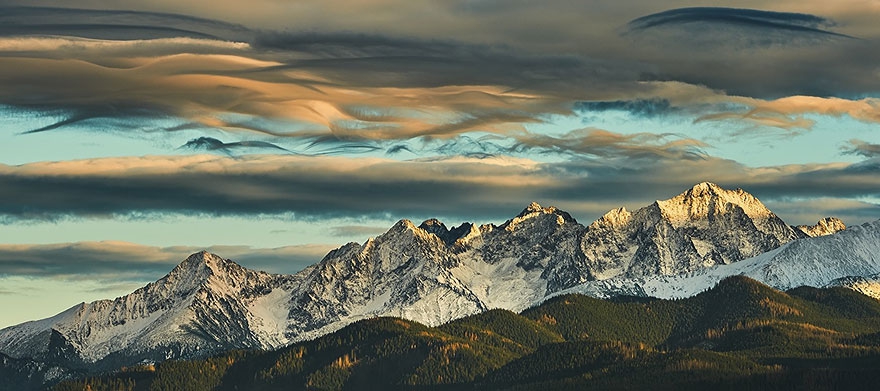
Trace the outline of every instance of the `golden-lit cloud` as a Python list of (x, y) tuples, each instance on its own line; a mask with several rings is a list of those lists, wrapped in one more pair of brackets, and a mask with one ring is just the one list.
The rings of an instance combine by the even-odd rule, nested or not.
[(731, 112), (718, 112), (704, 115), (694, 120), (698, 122), (705, 121), (736, 120), (757, 125), (785, 129), (811, 129), (816, 121), (803, 117), (807, 115), (817, 115), (839, 117), (846, 116), (859, 121), (873, 123), (880, 123), (880, 99), (874, 98), (865, 98), (857, 100), (852, 100), (832, 97), (828, 98), (808, 96), (792, 96), (771, 100), (763, 100), (741, 97), (729, 97), (729, 101), (746, 107), (743, 111)]
[(703, 155), (701, 148), (709, 146), (703, 142), (670, 134), (643, 133), (627, 134), (621, 134), (599, 129), (586, 128), (569, 132), (560, 136), (541, 135), (525, 133), (513, 136), (518, 141), (513, 150), (536, 149), (543, 151), (564, 153), (582, 157), (588, 156), (593, 157), (613, 158), (625, 156), (631, 159), (645, 158), (650, 159), (700, 159)]
[[(5, 87), (0, 93), (0, 102), (23, 109), (55, 111), (66, 117), (51, 125), (25, 131), (45, 131), (90, 120), (130, 116), (173, 116), (206, 128), (262, 133), (282, 137), (388, 140), (426, 136), (442, 138), (473, 131), (504, 132), (521, 129), (521, 123), (540, 121), (539, 115), (566, 112), (565, 105), (557, 99), (490, 85), (442, 85), (434, 87), (348, 87), (314, 71), (285, 67), (279, 62), (262, 59), (246, 44), (187, 39), (166, 39), (132, 42), (112, 42), (76, 39), (67, 41), (60, 39), (11, 38), (0, 40), (0, 77)], [(190, 47), (219, 53), (185, 53)], [(185, 51), (178, 54), (167, 54), (171, 49)], [(20, 54), (29, 46), (28, 55)]]

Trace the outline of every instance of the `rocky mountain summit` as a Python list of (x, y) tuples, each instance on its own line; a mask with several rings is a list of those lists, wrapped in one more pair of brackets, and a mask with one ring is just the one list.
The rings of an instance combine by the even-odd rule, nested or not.
[(596, 278), (602, 280), (615, 277), (640, 277), (654, 275), (675, 275), (718, 265), (728, 264), (766, 252), (799, 237), (797, 233), (753, 196), (740, 189), (726, 190), (712, 183), (701, 183), (669, 200), (657, 201), (633, 212), (620, 208), (611, 211), (589, 226), (580, 245)]
[(814, 225), (799, 225), (794, 228), (806, 237), (814, 237), (830, 235), (843, 230), (846, 229), (846, 225), (839, 219), (834, 217), (826, 217)]

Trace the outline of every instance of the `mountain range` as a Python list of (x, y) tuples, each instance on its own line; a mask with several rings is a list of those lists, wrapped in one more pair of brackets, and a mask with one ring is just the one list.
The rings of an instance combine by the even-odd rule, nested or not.
[(847, 229), (839, 219), (825, 218), (813, 226), (789, 226), (753, 196), (740, 189), (727, 190), (711, 183), (700, 183), (679, 195), (630, 212), (623, 208), (613, 210), (586, 227), (566, 212), (532, 203), (516, 216), (500, 225), (467, 223), (450, 228), (434, 218), (418, 225), (403, 219), (385, 233), (364, 243), (350, 243), (328, 253), (321, 261), (293, 275), (279, 275), (245, 269), (234, 262), (206, 252), (194, 253), (161, 279), (121, 298), (79, 304), (53, 317), (0, 329), (0, 353), (5, 354), (2, 368), (45, 368), (27, 372), (49, 382), (77, 373), (110, 370), (125, 366), (182, 358), (204, 357), (236, 349), (276, 349), (329, 334), (359, 320), (393, 316), (433, 327), (496, 308), (520, 312), (561, 294), (580, 293), (601, 298), (620, 296), (689, 297), (708, 289), (729, 275), (745, 275), (782, 290), (802, 285), (847, 287), (868, 294), (877, 294), (880, 269), (874, 254), (880, 254), (880, 220)]

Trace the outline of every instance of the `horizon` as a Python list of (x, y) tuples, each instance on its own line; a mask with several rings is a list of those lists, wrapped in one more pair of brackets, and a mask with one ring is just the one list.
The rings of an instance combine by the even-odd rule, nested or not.
[(76, 303), (121, 296), (165, 274), (187, 250), (209, 249), (252, 268), (290, 274), (318, 261), (331, 249), (379, 235), (399, 220), (501, 223), (532, 202), (558, 207), (585, 223), (621, 206), (629, 210), (670, 198), (704, 181), (753, 194), (789, 225), (811, 225), (825, 217), (838, 217), (849, 227), (880, 219), (880, 51), (880, 7), (865, 1), (661, 1), (626, 4), (610, 1), (553, 0), (538, 5), (523, 1), (467, 0), (445, 2), (386, 0), (361, 4), (311, 0), (290, 4), (259, 0), (244, 5), (233, 1), (1, 0), (0, 16), (0, 235), (0, 328), (57, 314)]

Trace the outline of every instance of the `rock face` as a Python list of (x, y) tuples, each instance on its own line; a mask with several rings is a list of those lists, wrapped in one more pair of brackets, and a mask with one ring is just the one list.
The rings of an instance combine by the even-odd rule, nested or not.
[[(458, 259), (451, 248), (458, 238), (450, 239), (448, 244), (436, 234), (416, 226), (408, 220), (402, 220), (384, 234), (361, 245), (351, 243), (331, 252), (320, 263), (301, 273), (302, 281), (294, 292), (289, 315), (288, 338), (302, 339), (325, 334), (357, 319), (382, 315), (398, 316), (430, 324), (439, 324), (460, 317), (483, 311), (487, 308), (466, 285), (455, 277), (450, 270), (458, 265)], [(421, 225), (438, 230), (445, 239), (448, 232), (441, 223), (434, 225), (428, 222)]]
[(234, 348), (269, 348), (285, 342), (275, 330), (267, 331), (261, 301), (272, 292), (296, 281), (294, 277), (269, 274), (246, 269), (233, 262), (203, 251), (190, 256), (164, 277), (126, 296), (77, 305), (54, 317), (0, 330), (3, 352), (14, 357), (26, 357), (57, 362), (73, 367), (101, 365), (103, 360), (109, 359), (108, 366), (115, 366), (119, 357), (123, 363), (160, 360), (171, 357), (191, 357)]
[(738, 262), (674, 276), (653, 276), (626, 278), (617, 278), (600, 281), (592, 281), (574, 287), (564, 292), (583, 293), (599, 297), (612, 296), (620, 292), (631, 294), (664, 298), (680, 298), (695, 295), (713, 286), (728, 276), (743, 275), (778, 289), (785, 290), (804, 285), (817, 287), (836, 286), (846, 287), (880, 299), (880, 236), (880, 220), (848, 228), (833, 235), (804, 238), (790, 242), (778, 248)]
[(656, 275), (674, 275), (738, 261), (768, 251), (797, 238), (798, 234), (754, 197), (740, 189), (727, 191), (712, 183), (700, 183), (680, 195), (664, 201), (659, 201), (631, 213), (622, 208), (611, 211), (589, 226), (580, 245), (597, 279), (619, 277), (638, 277)]
[[(450, 228), (434, 218), (417, 225), (402, 219), (387, 232), (364, 243), (350, 243), (328, 253), (323, 260), (294, 275), (276, 275), (249, 270), (213, 254), (203, 252), (191, 255), (164, 277), (124, 297), (81, 304), (53, 317), (0, 330), (0, 351), (12, 360), (29, 359), (69, 368), (107, 369), (139, 362), (208, 355), (234, 348), (270, 349), (329, 333), (357, 320), (377, 316), (398, 316), (433, 326), (495, 307), (520, 311), (560, 292), (577, 291), (595, 296), (671, 294), (659, 288), (683, 274), (714, 276), (713, 269), (728, 274), (767, 273), (758, 280), (783, 286), (797, 280), (785, 273), (810, 274), (809, 268), (792, 267), (806, 254), (828, 248), (820, 254), (841, 266), (808, 282), (824, 285), (843, 276), (876, 274), (873, 258), (858, 260), (859, 267), (847, 267), (849, 261), (835, 254), (853, 246), (848, 231), (819, 238), (794, 239), (835, 231), (843, 226), (837, 219), (826, 219), (814, 227), (793, 229), (744, 190), (726, 190), (710, 183), (701, 183), (677, 196), (630, 212), (623, 208), (612, 210), (586, 228), (564, 211), (531, 203), (518, 215), (500, 225), (467, 223)], [(760, 269), (761, 261), (738, 262), (772, 250), (779, 254), (803, 247), (773, 269)], [(688, 282), (687, 289), (704, 290), (716, 281), (710, 278)], [(872, 225), (857, 232), (880, 229)], [(754, 269), (736, 268), (755, 263)]]

